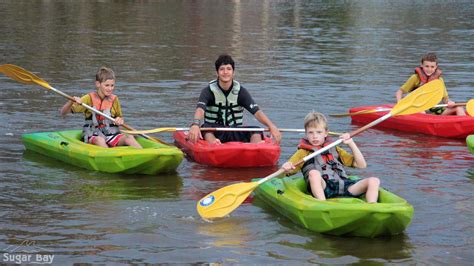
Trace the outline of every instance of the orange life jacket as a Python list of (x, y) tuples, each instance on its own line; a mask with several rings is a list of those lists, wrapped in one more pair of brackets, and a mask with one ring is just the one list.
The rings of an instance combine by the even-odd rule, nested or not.
[[(92, 106), (96, 109), (106, 114), (111, 115), (111, 110), (114, 102), (116, 98), (116, 95), (111, 95), (107, 97), (101, 98), (100, 97), (97, 92), (92, 92), (88, 94), (91, 98), (92, 102)], [(107, 122), (111, 122), (108, 119), (101, 115), (94, 113), (93, 112), (92, 118), (94, 125), (99, 128), (102, 128), (106, 126)]]
[[(111, 121), (105, 117), (94, 112), (93, 111), (92, 117), (86, 118), (86, 122), (83, 127), (83, 135), (85, 143), (92, 136), (106, 136), (116, 134), (120, 132), (118, 127)], [(103, 113), (112, 117), (111, 111), (113, 104), (117, 97), (113, 94), (103, 99), (101, 99), (97, 92), (92, 92), (88, 94), (91, 98), (92, 102), (92, 106)]]
[(423, 70), (422, 67), (416, 67), (414, 71), (418, 76), (420, 80), (420, 84), (417, 86), (419, 87), (431, 81), (438, 79), (442, 75), (442, 71), (438, 67), (432, 75), (428, 76), (426, 74)]

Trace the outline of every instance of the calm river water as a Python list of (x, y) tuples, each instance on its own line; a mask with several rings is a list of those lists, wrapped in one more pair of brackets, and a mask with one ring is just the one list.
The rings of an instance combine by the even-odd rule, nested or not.
[[(346, 112), (349, 107), (394, 102), (394, 93), (416, 67), (422, 54), (429, 51), (437, 51), (451, 98), (456, 101), (466, 101), (474, 96), (474, 19), (474, 3), (470, 1), (196, 1), (44, 1), (0, 0), (0, 64), (12, 63), (31, 71), (66, 93), (79, 96), (94, 89), (93, 80), (96, 69), (103, 64), (112, 67), (117, 75), (117, 89), (128, 124), (140, 129), (189, 126), (200, 90), (215, 76), (213, 62), (220, 53), (230, 53), (236, 61), (236, 78), (246, 86), (266, 114), (281, 128), (301, 128), (305, 113), (315, 110), (328, 114)], [(5, 254), (54, 254), (53, 264), (94, 263), (111, 264), (150, 263), (302, 264), (313, 263), (343, 264), (347, 263), (374, 264), (471, 264), (473, 260), (474, 232), (474, 156), (469, 154), (463, 141), (371, 129), (358, 136), (356, 140), (368, 160), (369, 168), (350, 172), (362, 176), (379, 176), (384, 187), (407, 199), (415, 208), (413, 222), (402, 235), (372, 239), (327, 236), (310, 232), (292, 223), (258, 201), (248, 200), (227, 218), (212, 223), (201, 220), (195, 209), (196, 201), (206, 194), (229, 184), (269, 175), (278, 167), (257, 169), (215, 169), (184, 160), (175, 174), (156, 176), (125, 176), (87, 171), (26, 151), (20, 140), (23, 133), (81, 128), (83, 118), (79, 115), (60, 118), (57, 111), (66, 100), (42, 87), (20, 84), (2, 75), (0, 79), (0, 170), (0, 263), (11, 261)], [(286, 132), (282, 144), (281, 164), (293, 153), (301, 135)], [(342, 132), (357, 129), (348, 118), (330, 120), (330, 130)], [(158, 136), (167, 141), (173, 141), (167, 132)], [(247, 124), (257, 124), (253, 117), (246, 115)]]

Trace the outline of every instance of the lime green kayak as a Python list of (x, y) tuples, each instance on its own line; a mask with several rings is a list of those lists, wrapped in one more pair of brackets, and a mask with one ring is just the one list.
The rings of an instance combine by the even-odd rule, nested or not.
[(155, 174), (175, 171), (183, 159), (184, 155), (179, 149), (173, 146), (169, 146), (138, 137), (137, 141), (142, 145), (143, 149), (138, 149), (133, 147), (125, 146), (110, 148), (105, 148), (85, 143), (80, 139), (81, 135), (81, 130), (71, 130), (69, 131), (48, 132), (24, 134), (22, 138), (23, 143), (27, 149), (82, 168), (111, 173), (142, 174), (154, 175)]
[(466, 142), (468, 149), (471, 153), (472, 154), (474, 154), (474, 135), (469, 135), (468, 137), (467, 135)]
[(379, 192), (379, 202), (372, 204), (366, 203), (365, 199), (355, 198), (332, 198), (325, 201), (317, 200), (306, 192), (306, 186), (303, 177), (292, 176), (280, 179), (276, 178), (270, 180), (260, 185), (255, 191), (256, 199), (260, 199), (264, 202), (295, 223), (300, 225), (312, 231), (334, 235), (348, 235), (366, 237), (375, 237), (385, 235), (395, 235), (401, 233), (409, 224), (412, 218), (414, 211), (413, 207), (404, 199), (390, 192), (381, 188)]

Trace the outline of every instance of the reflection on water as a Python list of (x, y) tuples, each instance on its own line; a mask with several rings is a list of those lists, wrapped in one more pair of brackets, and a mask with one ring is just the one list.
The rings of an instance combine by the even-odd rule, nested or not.
[(246, 227), (242, 226), (242, 219), (246, 219), (241, 217), (240, 218), (224, 219), (219, 219), (215, 221), (204, 223), (199, 223), (197, 229), (199, 233), (205, 235), (210, 242), (205, 244), (215, 247), (236, 246), (247, 247), (246, 243), (250, 241), (256, 241), (255, 237)]
[[(463, 1), (218, 1), (36, 1), (14, 1), (0, 1), (0, 54), (4, 63), (12, 63), (26, 68), (68, 94), (79, 96), (94, 89), (94, 73), (99, 66), (106, 65), (114, 69), (117, 75), (116, 93), (120, 98), (126, 122), (138, 129), (189, 126), (200, 90), (215, 77), (213, 62), (219, 53), (230, 53), (237, 62), (236, 75), (267, 115), (281, 128), (302, 128), (305, 114), (314, 109), (326, 114), (347, 112), (348, 107), (394, 102), (394, 93), (418, 65), (420, 56), (430, 50), (438, 53), (450, 96), (456, 102), (472, 98), (474, 65), (469, 56), (473, 48), (474, 6)], [(472, 260), (472, 241), (474, 158), (460, 141), (371, 129), (357, 136), (356, 140), (370, 166), (365, 169), (350, 169), (351, 174), (380, 177), (384, 187), (408, 200), (415, 208), (415, 218), (402, 236), (370, 240), (314, 235), (256, 204), (250, 204), (250, 199), (225, 219), (212, 223), (202, 222), (195, 210), (196, 201), (208, 193), (232, 183), (244, 182), (273, 173), (277, 168), (247, 169), (215, 169), (184, 160), (175, 175), (140, 177), (91, 172), (25, 151), (20, 139), (22, 133), (80, 128), (84, 119), (76, 114), (62, 120), (57, 111), (67, 100), (41, 87), (20, 84), (0, 74), (0, 146), (0, 216), (0, 248), (34, 239), (39, 247), (55, 250), (57, 264), (84, 263), (120, 264), (135, 263), (231, 263), (248, 264), (345, 263), (470, 264)], [(301, 134), (284, 133), (280, 165), (293, 154)], [(357, 128), (348, 119), (330, 119), (330, 130), (347, 133)], [(156, 134), (168, 142), (173, 142), (170, 133)], [(245, 114), (246, 124), (258, 124), (252, 116)]]
[[(115, 174), (111, 174), (95, 172), (75, 167), (30, 151), (26, 150), (24, 153), (24, 159), (30, 163), (34, 163), (38, 169), (61, 168), (67, 171), (75, 173), (74, 177), (63, 181), (68, 190), (60, 197), (68, 202), (75, 202), (78, 200), (84, 201), (111, 200), (117, 200), (121, 199), (126, 200), (154, 198), (178, 198), (182, 185), (182, 179), (176, 174), (161, 175), (157, 176)], [(45, 189), (56, 189), (54, 184), (50, 188), (46, 187)]]

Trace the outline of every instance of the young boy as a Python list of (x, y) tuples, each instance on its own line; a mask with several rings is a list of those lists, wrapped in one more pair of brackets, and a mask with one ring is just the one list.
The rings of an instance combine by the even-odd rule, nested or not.
[[(83, 128), (83, 132), (84, 142), (104, 147), (127, 146), (132, 146), (138, 148), (142, 148), (140, 144), (136, 141), (134, 137), (121, 134), (118, 127), (124, 123), (120, 103), (117, 96), (112, 93), (115, 87), (115, 74), (110, 68), (102, 67), (97, 71), (95, 85), (98, 91), (88, 93), (80, 98), (74, 97), (75, 101), (68, 101), (59, 112), (64, 118), (69, 112), (76, 113), (84, 113), (86, 122)], [(91, 111), (82, 106), (81, 103), (86, 104), (114, 118), (115, 123), (102, 116)]]
[[(441, 77), (442, 73), (438, 66), (438, 60), (436, 54), (432, 53), (428, 53), (422, 57), (421, 61), (421, 65), (415, 69), (415, 73), (411, 75), (409, 79), (405, 83), (396, 93), (397, 102), (401, 100), (404, 93), (408, 93), (429, 82), (436, 79), (440, 79), (444, 82), (443, 78)], [(454, 107), (455, 102), (449, 100), (448, 94), (445, 88), (443, 98), (443, 102), (449, 106), (446, 108), (441, 107), (435, 108), (431, 108), (430, 111), (431, 113), (441, 115), (466, 115), (463, 107), (460, 106)]]
[(352, 151), (352, 155), (339, 147), (332, 148), (325, 152), (307, 161), (303, 166), (295, 167), (294, 163), (317, 150), (331, 143), (327, 138), (329, 132), (326, 119), (323, 114), (316, 112), (311, 112), (305, 117), (304, 124), (306, 137), (302, 139), (295, 154), (282, 167), (288, 175), (294, 174), (301, 168), (309, 192), (315, 197), (320, 200), (340, 196), (358, 197), (366, 192), (366, 199), (368, 203), (376, 203), (378, 198), (378, 191), (380, 183), (379, 179), (375, 177), (371, 177), (355, 181), (349, 179), (345, 171), (344, 166), (349, 166), (357, 168), (365, 168), (367, 162), (348, 132), (340, 136), (344, 144), (348, 145)]

